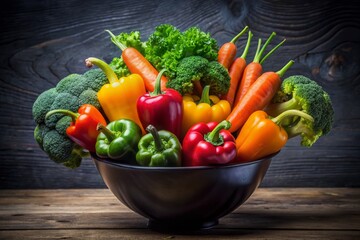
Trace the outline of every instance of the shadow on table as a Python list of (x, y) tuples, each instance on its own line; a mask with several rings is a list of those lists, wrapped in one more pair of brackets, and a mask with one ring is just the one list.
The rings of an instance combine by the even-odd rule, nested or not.
[(359, 230), (354, 226), (359, 218), (359, 212), (339, 209), (329, 209), (326, 211), (317, 212), (316, 209), (302, 212), (296, 211), (297, 212), (287, 210), (282, 212), (280, 208), (276, 210), (266, 211), (260, 213), (242, 212), (238, 212), (232, 213), (220, 219), (218, 225), (213, 228), (193, 231), (174, 231), (176, 232), (167, 231), (163, 232), (179, 235), (205, 235), (238, 236), (257, 234), (255, 235), (267, 234), (272, 231), (279, 230), (297, 230), (301, 231), (308, 230)]

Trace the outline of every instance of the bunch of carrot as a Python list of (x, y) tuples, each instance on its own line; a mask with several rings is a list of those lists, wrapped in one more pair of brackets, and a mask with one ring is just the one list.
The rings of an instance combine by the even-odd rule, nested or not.
[[(293, 65), (294, 61), (290, 61), (280, 70), (276, 72), (269, 71), (267, 72), (263, 72), (262, 64), (267, 58), (283, 44), (285, 40), (281, 42), (272, 49), (263, 57), (265, 50), (276, 34), (275, 32), (271, 33), (271, 34), (263, 46), (261, 46), (262, 40), (259, 38), (257, 47), (253, 61), (249, 63), (246, 62), (246, 58), (252, 37), (251, 31), (248, 31), (248, 38), (247, 43), (241, 56), (235, 59), (237, 49), (234, 40), (226, 43), (219, 49), (218, 60), (224, 67), (228, 68), (230, 77), (230, 87), (228, 93), (221, 98), (225, 99), (231, 103), (232, 110), (227, 119), (231, 124), (229, 131), (234, 132), (239, 131), (249, 117), (254, 111), (261, 110), (267, 106), (281, 85), (281, 78), (286, 71)], [(249, 29), (246, 26), (241, 32), (242, 34)]]

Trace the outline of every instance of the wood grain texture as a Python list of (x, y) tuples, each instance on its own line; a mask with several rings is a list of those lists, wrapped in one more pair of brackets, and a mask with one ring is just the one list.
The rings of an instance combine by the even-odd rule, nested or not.
[[(182, 30), (192, 26), (197, 26), (210, 33), (221, 44), (229, 40), (247, 24), (253, 32), (255, 37), (266, 38), (274, 30), (278, 35), (270, 46), (274, 46), (283, 39), (287, 39), (284, 45), (264, 63), (264, 70), (278, 70), (291, 58), (297, 62), (285, 75), (302, 74), (318, 81), (331, 96), (335, 110), (335, 118), (334, 127), (331, 133), (321, 139), (310, 149), (300, 148), (298, 140), (291, 140), (273, 162), (261, 186), (360, 187), (360, 129), (359, 125), (360, 111), (359, 99), (360, 57), (360, 12), (357, 1), (283, 1), (251, 0), (195, 1), (190, 0), (178, 1), (173, 0), (139, 1), (132, 2), (124, 1), (89, 1), (72, 0), (64, 2), (54, 1), (32, 1), (14, 0), (3, 6), (0, 11), (2, 17), (0, 45), (0, 105), (1, 109), (0, 124), (2, 130), (0, 137), (0, 188), (80, 188), (105, 187), (91, 160), (86, 158), (81, 167), (75, 170), (70, 170), (54, 163), (42, 152), (33, 139), (33, 130), (35, 126), (31, 111), (32, 104), (40, 93), (56, 85), (59, 80), (71, 73), (82, 73), (87, 70), (84, 64), (84, 59), (90, 56), (95, 56), (109, 61), (120, 54), (119, 50), (111, 43), (105, 29), (110, 29), (115, 33), (139, 30), (145, 40), (156, 26), (163, 23), (172, 23)], [(248, 59), (252, 60), (256, 44), (252, 44)], [(245, 44), (246, 38), (241, 38), (237, 44), (241, 49)]]
[(360, 207), (358, 203), (360, 199), (360, 189), (339, 188), (258, 188), (248, 201), (233, 212), (220, 219), (220, 223), (215, 228), (204, 231), (195, 231), (183, 233), (168, 233), (152, 231), (147, 228), (147, 220), (133, 212), (119, 202), (108, 189), (83, 189), (31, 190), (0, 190), (0, 239), (112, 239), (116, 238), (127, 239), (165, 239), (169, 238), (182, 239), (238, 239), (242, 237), (250, 239), (357, 239), (360, 235)]

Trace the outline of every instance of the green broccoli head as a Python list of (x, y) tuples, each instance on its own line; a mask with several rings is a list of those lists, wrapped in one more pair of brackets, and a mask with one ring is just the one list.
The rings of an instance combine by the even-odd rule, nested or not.
[(73, 149), (75, 145), (75, 143), (68, 138), (68, 137), (61, 134), (54, 129), (52, 129), (46, 132), (45, 133), (43, 139), (43, 144), (42, 146), (44, 150), (49, 156), (52, 160), (58, 163), (62, 163), (67, 161), (68, 158), (70, 158)]
[(80, 106), (84, 104), (90, 104), (102, 111), (97, 96), (97, 91), (105, 84), (109, 82), (101, 69), (92, 69), (82, 75), (76, 74), (71, 74), (61, 80), (55, 87), (45, 91), (38, 96), (33, 105), (32, 111), (36, 126), (34, 130), (34, 138), (42, 150), (48, 154), (49, 158), (68, 167), (73, 168), (80, 165), (82, 157), (88, 156), (88, 152), (83, 152), (82, 148), (74, 143), (66, 134), (66, 130), (70, 125), (72, 120), (71, 117), (58, 113), (51, 115), (45, 119), (46, 114), (51, 110), (60, 109), (69, 110), (76, 113)]
[(101, 110), (101, 106), (97, 96), (97, 92), (92, 89), (87, 89), (80, 94), (78, 98), (78, 102), (79, 106), (83, 105), (84, 104), (90, 104), (97, 108), (97, 109)]
[(32, 107), (32, 111), (33, 117), (36, 123), (39, 124), (43, 123), (45, 120), (45, 116), (48, 111), (50, 111), (52, 105), (58, 93), (55, 88), (50, 88), (39, 95), (35, 101)]
[(183, 95), (185, 94), (189, 94), (193, 93), (194, 89), (194, 81), (200, 81), (204, 75), (207, 69), (208, 60), (200, 56), (192, 56), (184, 58), (180, 62), (176, 69), (176, 78), (171, 80), (167, 82), (167, 87), (172, 88), (178, 91)]
[(69, 93), (75, 96), (79, 96), (87, 87), (85, 83), (84, 85), (85, 79), (83, 76), (84, 75), (76, 74), (70, 74), (59, 81), (56, 87), (57, 92), (62, 93)]
[(227, 70), (221, 64), (216, 61), (209, 61), (205, 58), (200, 56), (191, 56), (182, 59), (177, 67), (176, 72), (176, 78), (172, 79), (167, 82), (167, 87), (172, 88), (180, 92), (182, 95), (187, 94), (192, 94), (194, 91), (194, 81), (200, 81), (201, 86), (210, 85), (210, 94), (219, 95), (225, 94), (228, 90), (230, 86), (230, 77)]
[(97, 92), (101, 89), (101, 87), (109, 82), (104, 72), (99, 68), (94, 68), (96, 69), (91, 69), (84, 73), (83, 76), (86, 79), (84, 83), (87, 87), (87, 89), (90, 88)]
[(282, 126), (288, 131), (289, 138), (301, 135), (301, 145), (310, 147), (322, 136), (328, 133), (331, 129), (333, 123), (334, 113), (330, 97), (315, 81), (300, 75), (291, 76), (283, 80), (280, 90), (273, 99), (271, 104), (266, 108), (266, 112), (270, 115), (275, 117), (288, 110), (299, 110), (309, 115), (313, 118), (313, 122), (306, 119), (300, 118), (297, 116), (289, 117), (282, 122)]
[(202, 86), (209, 85), (210, 85), (210, 94), (217, 95), (222, 95), (227, 93), (229, 89), (230, 85), (230, 77), (227, 69), (217, 61), (210, 61), (207, 66), (207, 69), (201, 81)]

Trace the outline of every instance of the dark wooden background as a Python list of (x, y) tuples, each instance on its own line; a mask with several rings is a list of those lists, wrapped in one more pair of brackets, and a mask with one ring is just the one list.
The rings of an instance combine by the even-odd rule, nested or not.
[[(299, 140), (291, 140), (273, 162), (261, 186), (284, 187), (360, 187), (360, 110), (359, 106), (360, 46), (360, 14), (358, 1), (316, 1), (312, 0), (294, 1), (239, 0), (227, 1), (155, 0), (133, 1), (97, 1), (91, 0), (39, 1), (13, 0), (1, 5), (0, 14), (1, 18), (0, 35), (0, 102), (1, 106), (0, 119), (0, 188), (74, 188), (105, 187), (91, 159), (85, 159), (79, 169), (71, 170), (54, 163), (42, 152), (33, 139), (34, 123), (31, 112), (32, 104), (40, 93), (54, 86), (62, 78), (71, 73), (85, 73), (84, 59), (90, 56), (95, 56), (109, 61), (120, 54), (119, 50), (111, 43), (105, 29), (110, 29), (115, 33), (134, 30), (140, 30), (144, 39), (152, 32), (155, 26), (164, 23), (173, 24), (182, 30), (192, 26), (197, 26), (210, 33), (221, 44), (229, 40), (247, 24), (253, 32), (255, 40), (259, 37), (266, 39), (273, 30), (278, 34), (271, 46), (286, 38), (286, 43), (264, 65), (264, 70), (278, 70), (291, 58), (297, 62), (288, 72), (286, 76), (294, 74), (303, 74), (319, 82), (331, 96), (335, 111), (335, 122), (332, 132), (321, 139), (310, 149), (299, 147)], [(248, 59), (252, 61), (255, 45), (254, 39)], [(246, 37), (237, 41), (240, 48), (244, 46)]]

